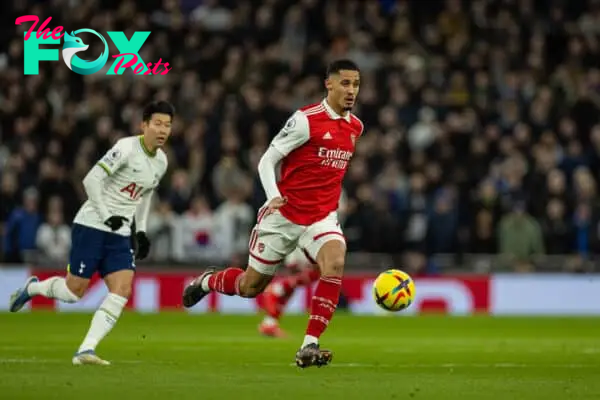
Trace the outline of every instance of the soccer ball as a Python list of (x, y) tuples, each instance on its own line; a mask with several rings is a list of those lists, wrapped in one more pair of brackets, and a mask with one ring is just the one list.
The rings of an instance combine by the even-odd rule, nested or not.
[(373, 285), (373, 295), (376, 302), (380, 307), (388, 311), (400, 311), (406, 309), (413, 302), (415, 295), (415, 285), (413, 279), (406, 273), (400, 270), (395, 269), (391, 269), (379, 274)]

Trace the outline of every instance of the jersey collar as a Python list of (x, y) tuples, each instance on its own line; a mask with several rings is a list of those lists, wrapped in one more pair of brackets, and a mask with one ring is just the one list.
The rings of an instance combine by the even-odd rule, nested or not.
[(144, 153), (150, 157), (152, 157), (156, 156), (156, 151), (153, 152), (148, 149), (145, 144), (143, 137), (143, 135), (139, 135), (139, 141)]
[(347, 113), (346, 116), (342, 116), (335, 112), (329, 105), (326, 100), (325, 98), (322, 102), (322, 104), (324, 107), (327, 113), (331, 119), (344, 119), (348, 122), (351, 122), (350, 117), (350, 112)]

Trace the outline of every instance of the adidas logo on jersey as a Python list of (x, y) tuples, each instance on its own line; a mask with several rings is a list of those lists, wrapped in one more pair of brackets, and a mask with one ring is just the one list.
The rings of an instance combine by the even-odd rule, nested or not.
[(328, 140), (332, 139), (332, 134), (331, 136), (330, 132), (326, 132), (323, 136), (323, 139)]

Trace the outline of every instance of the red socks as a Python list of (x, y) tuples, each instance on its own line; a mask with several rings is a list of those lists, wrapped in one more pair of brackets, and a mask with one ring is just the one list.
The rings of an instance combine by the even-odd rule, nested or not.
[(326, 329), (329, 323), (332, 318), (338, 303), (339, 297), (341, 290), (341, 277), (321, 277), (312, 298), (311, 307), (311, 313), (306, 332), (307, 335), (319, 338)]
[(210, 289), (223, 294), (232, 296), (233, 295), (239, 295), (239, 282), (241, 275), (244, 271), (239, 268), (233, 268), (231, 267), (221, 271), (216, 272), (209, 276), (208, 281), (208, 286)]

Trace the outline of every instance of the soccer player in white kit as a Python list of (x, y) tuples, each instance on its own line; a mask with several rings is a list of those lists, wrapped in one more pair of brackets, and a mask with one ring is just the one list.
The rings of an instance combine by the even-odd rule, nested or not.
[[(153, 193), (167, 169), (168, 163), (165, 152), (161, 148), (170, 136), (174, 109), (169, 102), (159, 101), (148, 104), (143, 110), (142, 135), (120, 139), (97, 163), (88, 173), (83, 182), (88, 199), (80, 208), (73, 222), (72, 233), (72, 246), (66, 277), (56, 276), (40, 282), (36, 276), (30, 277), (24, 286), (15, 292), (10, 298), (10, 312), (17, 312), (34, 296), (38, 295), (70, 303), (77, 302), (86, 292), (91, 277), (98, 271), (107, 286), (109, 293), (94, 315), (88, 332), (72, 360), (74, 365), (86, 364), (109, 365), (110, 363), (97, 356), (95, 350), (100, 341), (108, 334), (118, 319), (130, 296), (135, 272), (135, 260), (144, 258), (148, 255), (150, 243), (145, 233)], [(131, 247), (131, 222), (135, 216), (136, 230), (135, 238), (137, 253)]]

